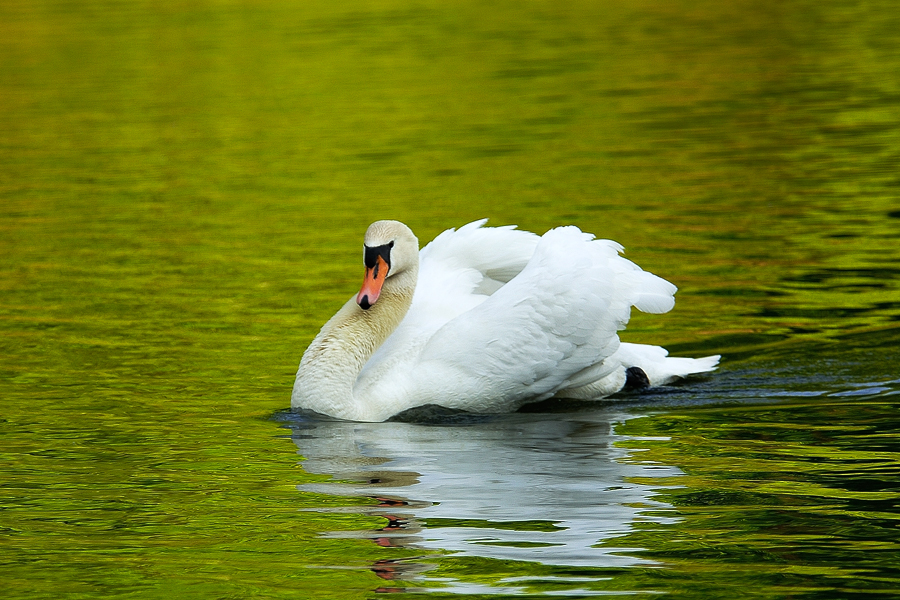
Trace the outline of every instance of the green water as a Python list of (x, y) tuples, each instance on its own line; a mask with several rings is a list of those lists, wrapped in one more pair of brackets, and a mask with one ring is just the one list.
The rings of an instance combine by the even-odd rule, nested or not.
[[(900, 8), (888, 1), (762, 2), (366, 2), (341, 7), (331, 2), (53, 2), (8, 0), (0, 5), (0, 568), (6, 598), (356, 598), (417, 591), (439, 596), (584, 596), (611, 592), (639, 597), (859, 598), (900, 596), (898, 417), (900, 316)], [(724, 365), (714, 376), (615, 403), (438, 426), (399, 423), (359, 426), (302, 420), (286, 413), (296, 365), (314, 332), (360, 284), (360, 235), (375, 218), (401, 218), (425, 241), (449, 227), (484, 217), (539, 232), (568, 223), (625, 244), (627, 256), (681, 288), (671, 315), (635, 315), (624, 339), (661, 344), (686, 355), (721, 352)]]

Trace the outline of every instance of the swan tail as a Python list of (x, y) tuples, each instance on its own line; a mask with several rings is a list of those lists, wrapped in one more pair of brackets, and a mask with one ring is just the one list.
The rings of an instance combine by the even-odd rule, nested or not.
[[(581, 373), (579, 377), (572, 380), (567, 388), (557, 393), (557, 397), (586, 400), (598, 400), (628, 388), (641, 388), (665, 385), (689, 376), (710, 372), (716, 369), (720, 359), (720, 354), (699, 358), (669, 357), (667, 351), (662, 347), (638, 344), (622, 343), (617, 351), (611, 356)], [(594, 379), (587, 384), (584, 379)]]
[(699, 358), (669, 357), (667, 350), (661, 347), (640, 344), (622, 343), (616, 354), (617, 359), (625, 368), (636, 367), (641, 369), (646, 375), (650, 386), (664, 385), (688, 376), (712, 371), (716, 369), (720, 359), (719, 355), (710, 356)]

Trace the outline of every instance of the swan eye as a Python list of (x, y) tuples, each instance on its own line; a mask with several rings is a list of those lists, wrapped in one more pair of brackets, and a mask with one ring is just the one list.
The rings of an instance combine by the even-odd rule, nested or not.
[(389, 268), (391, 264), (390, 252), (394, 244), (393, 240), (390, 243), (375, 247), (364, 246), (364, 262), (366, 267), (371, 269), (375, 267), (377, 262), (377, 258), (381, 257), (388, 266)]

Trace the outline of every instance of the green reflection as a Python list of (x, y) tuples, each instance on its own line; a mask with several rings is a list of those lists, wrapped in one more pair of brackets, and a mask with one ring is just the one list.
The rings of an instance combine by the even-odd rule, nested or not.
[[(805, 597), (861, 597), (870, 594), (892, 594), (900, 581), (896, 560), (899, 549), (894, 533), (900, 514), (900, 447), (896, 442), (898, 381), (890, 376), (896, 363), (897, 329), (869, 335), (846, 348), (832, 346), (815, 348), (822, 363), (832, 365), (831, 371), (807, 372), (800, 376), (821, 390), (815, 397), (772, 404), (674, 410), (627, 422), (619, 432), (642, 436), (639, 447), (650, 449), (639, 457), (668, 464), (675, 460), (687, 474), (660, 483), (659, 499), (673, 504), (680, 521), (675, 527), (645, 527), (626, 538), (646, 550), (640, 554), (663, 561), (679, 574), (673, 586), (688, 595), (701, 594), (704, 588), (752, 586), (759, 597), (781, 597), (790, 593)], [(659, 441), (645, 441), (652, 435)]]
[[(865, 340), (892, 332), (900, 316), (897, 269), (900, 64), (894, 41), (900, 15), (894, 2), (490, 2), (386, 2), (340, 6), (332, 2), (157, 2), (7, 0), (0, 7), (0, 429), (0, 527), (7, 597), (365, 597), (393, 583), (372, 565), (424, 554), (411, 548), (383, 548), (363, 539), (322, 538), (322, 532), (383, 528), (385, 520), (363, 512), (319, 514), (298, 509), (366, 502), (296, 491), (296, 485), (328, 479), (298, 468), (293, 447), (266, 417), (287, 406), (293, 373), (307, 341), (358, 284), (360, 234), (375, 218), (403, 218), (426, 241), (443, 229), (485, 216), (540, 232), (566, 222), (624, 243), (631, 259), (679, 284), (678, 309), (668, 317), (636, 315), (624, 338), (702, 354), (721, 351), (738, 371), (788, 362), (812, 372), (832, 372), (851, 359), (888, 368), (856, 367), (848, 382), (876, 382), (898, 362)], [(628, 538), (668, 565), (666, 569), (572, 569), (468, 557), (422, 558), (434, 577), (510, 588), (509, 594), (588, 591), (746, 591), (747, 579), (717, 577), (723, 563), (753, 579), (753, 589), (832, 597), (887, 589), (897, 581), (886, 565), (897, 550), (885, 533), (894, 522), (893, 396), (872, 400), (792, 404), (779, 408), (679, 413), (628, 423), (628, 432), (674, 436), (674, 445), (655, 444), (648, 455), (686, 471), (684, 492), (664, 492), (684, 520), (659, 533), (647, 527)], [(839, 386), (785, 377), (777, 381), (785, 395), (838, 390)], [(842, 348), (823, 362), (822, 343)]]
[(898, 447), (880, 431), (896, 428), (896, 402), (885, 397), (866, 401), (805, 402), (791, 405), (695, 410), (630, 421), (625, 428), (632, 434), (671, 436), (671, 441), (655, 443), (648, 456), (661, 461), (678, 460), (688, 475), (671, 482), (678, 486), (662, 492), (660, 497), (673, 504), (681, 521), (675, 528), (644, 528), (627, 537), (631, 543), (647, 549), (641, 554), (660, 560), (673, 569), (677, 581), (669, 582), (676, 590), (700, 594), (704, 588), (752, 586), (759, 597), (780, 597), (791, 592), (802, 596), (849, 597), (865, 594), (892, 594), (900, 582), (896, 561), (899, 549), (894, 531), (899, 518), (896, 501), (900, 498)]

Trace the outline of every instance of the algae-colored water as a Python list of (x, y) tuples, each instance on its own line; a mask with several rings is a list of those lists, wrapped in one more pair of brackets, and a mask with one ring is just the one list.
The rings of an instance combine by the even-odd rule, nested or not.
[[(370, 598), (379, 594), (427, 592), (434, 596), (582, 597), (608, 593), (647, 598), (862, 598), (900, 595), (898, 420), (900, 321), (900, 9), (893, 2), (631, 2), (280, 2), (9, 2), (0, 6), (0, 569), (7, 598)], [(288, 412), (293, 374), (308, 340), (361, 282), (360, 238), (369, 221), (401, 218), (426, 242), (442, 230), (482, 217), (540, 232), (565, 223), (623, 243), (628, 258), (679, 285), (676, 309), (668, 315), (635, 315), (623, 339), (664, 345), (677, 354), (724, 354), (719, 372), (683, 385), (606, 403), (440, 423), (353, 424), (311, 420)]]

